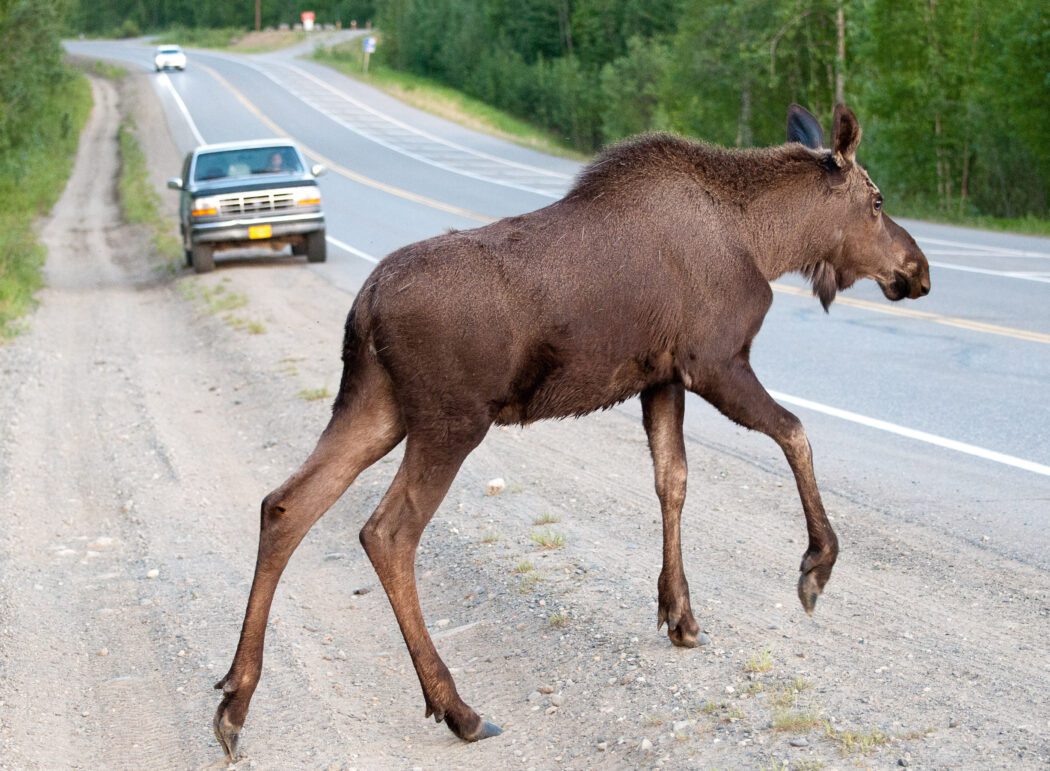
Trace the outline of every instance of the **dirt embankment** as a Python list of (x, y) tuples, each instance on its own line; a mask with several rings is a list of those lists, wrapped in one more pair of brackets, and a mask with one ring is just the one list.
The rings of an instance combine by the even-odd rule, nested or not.
[[(644, 436), (636, 420), (615, 410), (580, 421), (494, 431), (468, 461), (424, 538), (419, 559), (420, 593), (437, 644), (467, 700), (506, 729), (501, 737), (466, 746), (424, 719), (422, 698), (392, 614), (356, 538), (396, 469), (400, 450), (365, 473), (304, 542), (285, 576), (272, 614), (264, 676), (243, 736), (244, 767), (275, 768), (891, 767), (1037, 768), (1050, 764), (1050, 579), (1039, 572), (825, 492), (844, 546), (840, 565), (812, 621), (798, 607), (793, 583), (804, 536), (800, 508), (782, 460), (729, 457), (691, 440), (691, 497), (686, 507), (683, 549), (695, 610), (712, 642), (693, 651), (675, 649), (655, 628), (660, 532)], [(304, 459), (326, 420), (328, 393), (338, 385), (340, 330), (350, 299), (301, 264), (239, 265), (204, 277), (167, 275), (144, 250), (141, 235), (119, 223), (114, 189), (118, 92), (105, 81), (94, 83), (96, 105), (69, 188), (45, 227), (49, 282), (29, 331), (0, 354), (0, 768), (197, 768), (222, 763), (209, 723), (218, 698), (211, 688), (232, 657), (251, 574), (260, 499)], [(144, 79), (132, 76), (124, 88), (125, 104), (135, 111), (159, 184), (178, 164)], [(502, 496), (485, 497), (485, 482), (496, 475), (508, 479)]]

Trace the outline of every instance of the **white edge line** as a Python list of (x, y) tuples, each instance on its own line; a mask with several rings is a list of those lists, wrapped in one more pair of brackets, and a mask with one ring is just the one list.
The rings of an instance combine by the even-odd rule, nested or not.
[(204, 139), (194, 121), (186, 105), (171, 82), (167, 74), (162, 72), (157, 75), (158, 79), (166, 86), (172, 95), (175, 101), (177, 106), (185, 119), (198, 144), (201, 145), (207, 144)]
[(378, 264), (380, 260), (369, 254), (349, 245), (342, 241), (331, 236), (326, 235), (326, 241), (343, 250), (373, 264)]
[(1050, 466), (1045, 465), (920, 431), (804, 399), (769, 390), (770, 395), (778, 401), (869, 427), (1005, 465), (1046, 476), (1050, 476)]
[(1015, 257), (1021, 257), (1041, 259), (1050, 259), (1050, 253), (1039, 252), (1032, 250), (1021, 250), (1004, 247), (972, 244), (923, 236), (916, 236), (917, 241), (935, 245), (961, 248), (971, 252), (973, 257), (986, 256)]
[(551, 177), (560, 181), (571, 182), (574, 176), (549, 170), (482, 152), (439, 137), (405, 123), (363, 103), (322, 80), (311, 73), (295, 65), (283, 63), (283, 66), (309, 79), (349, 103), (405, 130), (434, 142), (486, 160), (492, 161), (502, 165), (527, 171), (540, 176)]
[(944, 269), (987, 275), (991, 275), (1006, 278), (1024, 280), (1042, 283), (1050, 283), (1050, 278), (1040, 275), (1036, 275), (1020, 272), (999, 271), (995, 270), (978, 268), (967, 266), (963, 266), (931, 260), (928, 265)]
[(289, 89), (266, 70), (241, 62), (236, 63), (254, 70), (259, 74), (275, 83), (300, 101), (349, 131), (392, 151), (436, 168), (455, 174), (491, 184), (523, 191), (551, 199), (561, 199), (562, 195), (498, 179), (494, 177), (476, 174), (430, 159), (407, 150), (359, 128), (341, 119), (312, 102), (302, 95)]

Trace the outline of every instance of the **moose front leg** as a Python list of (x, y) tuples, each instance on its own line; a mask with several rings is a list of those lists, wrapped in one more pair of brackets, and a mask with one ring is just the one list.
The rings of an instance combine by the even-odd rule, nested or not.
[(656, 492), (660, 501), (663, 521), (663, 555), (662, 568), (658, 583), (658, 629), (667, 621), (669, 639), (678, 647), (696, 647), (699, 627), (692, 614), (688, 586), (681, 557), (680, 534), (680, 521), (686, 493), (687, 465), (683, 434), (684, 404), (684, 388), (679, 382), (650, 388), (642, 393), (643, 422), (648, 438), (654, 466)]
[(746, 428), (764, 433), (774, 439), (782, 449), (794, 475), (805, 515), (809, 542), (800, 567), (801, 574), (798, 584), (798, 596), (807, 614), (812, 614), (817, 600), (830, 576), (838, 554), (837, 538), (826, 515), (814, 475), (811, 448), (803, 426), (797, 417), (777, 403), (759, 382), (745, 356), (740, 355), (697, 388), (697, 392), (728, 417)]

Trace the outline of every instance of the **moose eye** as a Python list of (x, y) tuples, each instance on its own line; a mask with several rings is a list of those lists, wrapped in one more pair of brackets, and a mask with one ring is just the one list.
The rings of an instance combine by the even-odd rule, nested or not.
[(883, 204), (883, 198), (881, 194), (877, 194), (874, 200), (873, 205), (875, 212), (880, 212), (882, 208)]

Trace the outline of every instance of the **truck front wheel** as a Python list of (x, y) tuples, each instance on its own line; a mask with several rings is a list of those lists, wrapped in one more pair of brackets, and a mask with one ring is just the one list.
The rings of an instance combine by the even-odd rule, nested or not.
[(214, 268), (214, 249), (211, 245), (205, 244), (195, 244), (192, 248), (191, 259), (194, 270), (198, 273), (211, 272)]
[(308, 262), (315, 263), (326, 262), (326, 248), (325, 231), (321, 230), (307, 234), (306, 239), (306, 253)]

